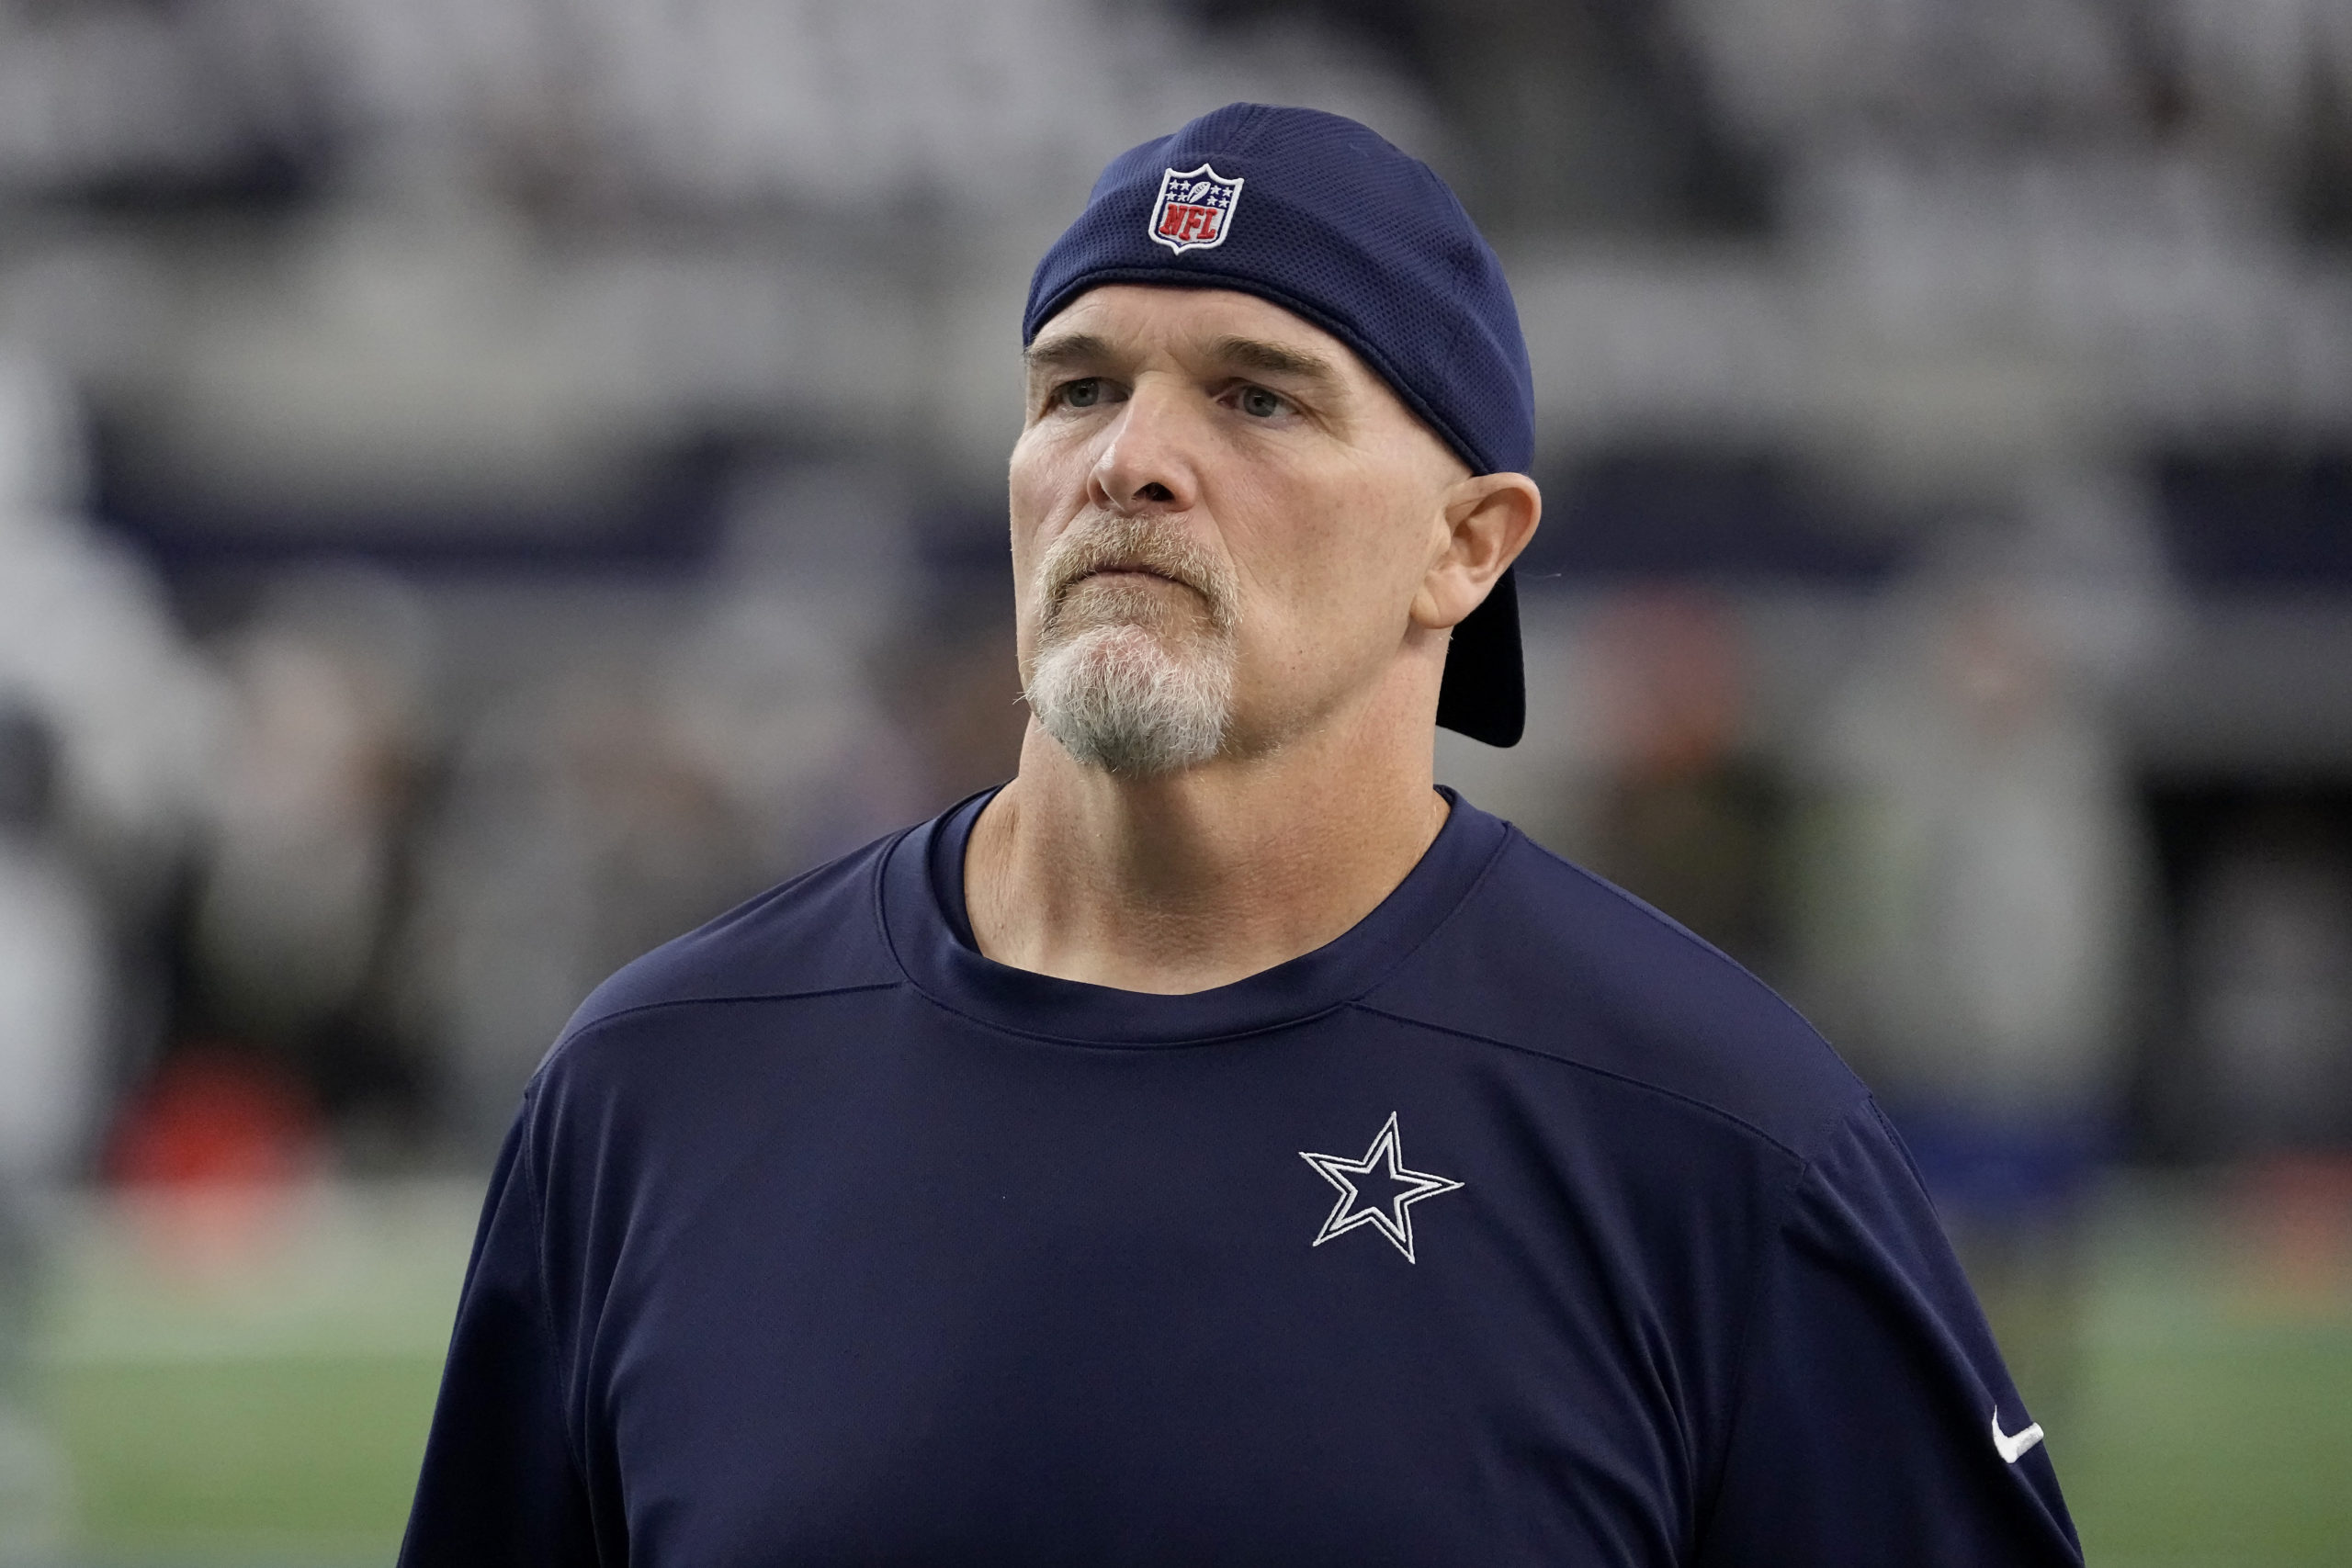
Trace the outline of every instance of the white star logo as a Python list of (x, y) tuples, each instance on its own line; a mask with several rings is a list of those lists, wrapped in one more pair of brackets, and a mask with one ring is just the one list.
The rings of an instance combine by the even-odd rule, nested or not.
[[(1361, 1160), (1302, 1151), (1300, 1156), (1341, 1194), (1312, 1244), (1315, 1247), (1361, 1225), (1372, 1224), (1412, 1263), (1415, 1258), (1410, 1205), (1430, 1197), (1461, 1189), (1464, 1182), (1403, 1168), (1396, 1113), (1393, 1112)], [(1366, 1201), (1358, 1180), (1375, 1175), (1394, 1187), (1394, 1192), (1383, 1201)]]

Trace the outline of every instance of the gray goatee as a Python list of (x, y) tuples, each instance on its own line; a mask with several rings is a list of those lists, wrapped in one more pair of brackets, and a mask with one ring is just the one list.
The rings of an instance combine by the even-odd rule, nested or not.
[[(1228, 729), (1237, 648), (1235, 630), (1237, 587), (1226, 564), (1177, 532), (1136, 519), (1110, 516), (1071, 528), (1056, 540), (1038, 567), (1039, 625), (1034, 655), (1023, 679), (1027, 702), (1048, 734), (1080, 762), (1124, 776), (1158, 777), (1207, 761), (1219, 753)], [(1089, 577), (1109, 568), (1146, 571), (1193, 589), (1197, 604), (1160, 584)]]

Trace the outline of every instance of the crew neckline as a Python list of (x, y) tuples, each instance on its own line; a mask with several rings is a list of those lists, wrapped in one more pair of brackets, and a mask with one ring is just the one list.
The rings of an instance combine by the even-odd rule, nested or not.
[(1440, 786), (1451, 811), (1427, 851), (1394, 890), (1357, 924), (1317, 949), (1223, 987), (1175, 996), (1097, 986), (1012, 967), (984, 956), (972, 936), (963, 894), (964, 860), (973, 825), (997, 790), (983, 791), (901, 836), (886, 857), (877, 879), (881, 919), (894, 958), (916, 988), (944, 1008), (1001, 1030), (1077, 1043), (1119, 1046), (1181, 1045), (1249, 1034), (1304, 1021), (1360, 996), (1385, 978), (1447, 919), (1475, 886), (1506, 842), (1508, 826)]

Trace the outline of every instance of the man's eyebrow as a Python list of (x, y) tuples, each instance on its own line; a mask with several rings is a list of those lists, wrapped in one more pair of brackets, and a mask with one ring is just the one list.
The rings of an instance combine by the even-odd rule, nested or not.
[[(1306, 382), (1322, 389), (1334, 389), (1344, 384), (1342, 376), (1330, 359), (1309, 351), (1254, 338), (1226, 336), (1209, 345), (1208, 357), (1225, 367)], [(1074, 333), (1034, 343), (1023, 355), (1025, 366), (1032, 376), (1072, 369), (1087, 369), (1105, 365), (1116, 358), (1116, 352), (1106, 338), (1089, 333)]]
[(1105, 339), (1094, 334), (1082, 333), (1066, 334), (1034, 344), (1023, 352), (1024, 364), (1031, 374), (1104, 364), (1114, 356), (1111, 345)]
[(1291, 378), (1330, 389), (1339, 388), (1342, 379), (1336, 366), (1329, 359), (1311, 352), (1256, 339), (1230, 336), (1219, 340), (1212, 346), (1212, 356), (1223, 363), (1242, 369)]

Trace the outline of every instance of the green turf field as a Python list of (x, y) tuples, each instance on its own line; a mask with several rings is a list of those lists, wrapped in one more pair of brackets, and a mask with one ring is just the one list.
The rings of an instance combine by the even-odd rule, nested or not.
[(2352, 1283), (2340, 1271), (2285, 1292), (2233, 1253), (2229, 1219), (2189, 1191), (2122, 1193), (2109, 1206), (2086, 1325), (2081, 1392), (2069, 1403), (2071, 1427), (2052, 1423), (2050, 1443), (2091, 1564), (2103, 1568), (2309, 1568), (2352, 1563)]
[[(278, 1245), (233, 1266), (164, 1262), (136, 1219), (97, 1207), (74, 1212), (58, 1228), (52, 1329), (44, 1360), (48, 1403), (72, 1472), (68, 1563), (76, 1568), (384, 1564), (393, 1552), (437, 1375), (439, 1346), (464, 1259), (477, 1194), (446, 1183), (328, 1195), (300, 1213)], [(2223, 1226), (2192, 1192), (2143, 1188), (2120, 1191), (2102, 1224), (2075, 1388), (2046, 1411), (2051, 1448), (2096, 1568), (2338, 1568), (2352, 1561), (2352, 1292), (2251, 1292), (2221, 1247)]]
[(433, 1400), (442, 1350), (481, 1194), (472, 1183), (424, 1183), (323, 1194), (286, 1214), (274, 1239), (239, 1241), (235, 1231), (192, 1256), (156, 1244), (158, 1216), (91, 1206), (71, 1214), (57, 1235), (46, 1379), (48, 1399), (71, 1475), (69, 1568), (267, 1564), (321, 1568), (388, 1563), (395, 1547)]

